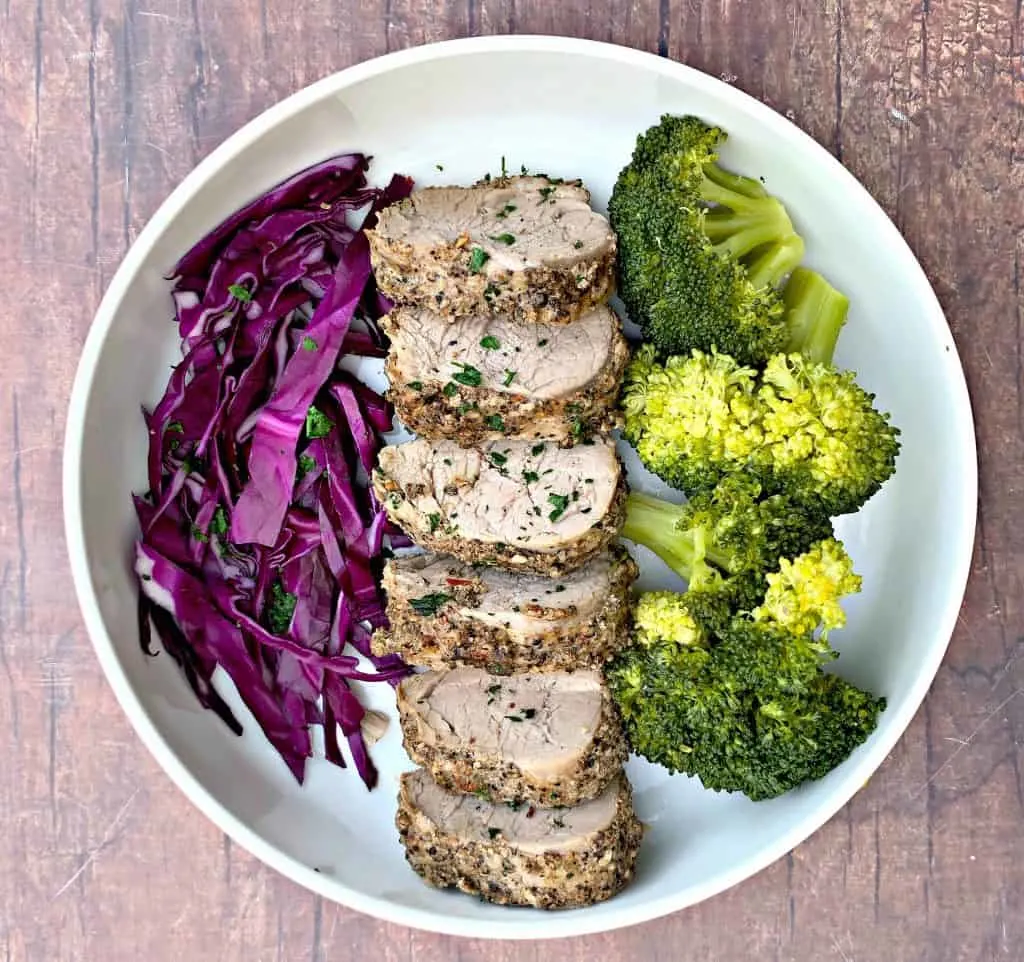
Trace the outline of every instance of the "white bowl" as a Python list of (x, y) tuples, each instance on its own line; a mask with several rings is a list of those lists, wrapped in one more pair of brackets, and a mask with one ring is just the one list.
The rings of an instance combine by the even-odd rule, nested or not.
[[(458, 41), (413, 49), (350, 68), (298, 93), (251, 122), (208, 157), (163, 204), (128, 253), (103, 300), (85, 345), (71, 401), (63, 471), (67, 535), (74, 578), (89, 634), (111, 685), (142, 740), (186, 795), (235, 841), (290, 878), (323, 896), (384, 919), (446, 933), (494, 938), (544, 938), (602, 931), (651, 919), (700, 901), (754, 874), (805, 839), (850, 799), (887, 755), (918, 709), (948, 644), (965, 587), (973, 541), (976, 507), (976, 455), (969, 400), (954, 341), (924, 274), (892, 223), (855, 180), (821, 147), (771, 110), (724, 83), (667, 60), (614, 46), (556, 38), (516, 37)], [(836, 362), (854, 369), (904, 433), (897, 474), (861, 512), (838, 527), (864, 579), (864, 592), (849, 605), (849, 627), (837, 635), (840, 673), (888, 698), (888, 707), (871, 739), (829, 777), (767, 803), (703, 791), (699, 783), (633, 760), (629, 767), (640, 815), (649, 825), (635, 882), (618, 897), (592, 908), (556, 913), (494, 907), (463, 895), (430, 889), (407, 867), (393, 825), (397, 774), (409, 766), (396, 724), (374, 751), (382, 772), (381, 788), (368, 795), (352, 771), (312, 762), (306, 786), (299, 789), (242, 708), (245, 736), (239, 739), (197, 703), (169, 657), (147, 658), (139, 651), (130, 547), (137, 532), (129, 494), (144, 489), (146, 436), (139, 410), (159, 398), (178, 349), (165, 273), (183, 251), (233, 209), (294, 171), (336, 152), (357, 148), (375, 155), (371, 173), (378, 182), (398, 170), (421, 182), (468, 182), (502, 163), (584, 178), (602, 206), (637, 134), (665, 112), (696, 112), (730, 132), (724, 162), (760, 176), (784, 199), (807, 242), (808, 262), (851, 296), (852, 308)], [(664, 571), (645, 564), (645, 583), (664, 582)], [(370, 697), (387, 707), (388, 686), (375, 686)]]

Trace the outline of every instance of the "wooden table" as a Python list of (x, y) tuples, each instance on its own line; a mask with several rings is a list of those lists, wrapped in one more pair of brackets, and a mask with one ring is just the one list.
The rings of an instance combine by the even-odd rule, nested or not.
[[(8, 962), (357, 960), (797, 960), (801, 962), (940, 962), (1024, 959), (1024, 660), (1024, 481), (1021, 261), (1024, 256), (1024, 86), (1020, 0), (363, 0), (1, 0), (0, 5), (0, 205), (7, 226), (0, 236), (0, 329), (8, 346), (0, 388), (0, 958)], [(982, 505), (973, 575), (956, 636), (927, 702), (886, 764), (848, 807), (791, 855), (724, 895), (676, 916), (619, 933), (559, 943), (495, 944), (438, 937), (391, 926), (328, 904), (287, 882), (230, 843), (185, 800), (142, 748), (107, 688), (82, 627), (65, 560), (59, 478), (66, 401), (79, 350), (100, 296), (128, 245), (164, 197), (199, 160), (242, 123), (301, 86), (357, 61), (424, 41), (495, 32), (561, 33), (619, 42), (680, 59), (738, 85), (788, 115), (830, 149), (864, 182), (906, 235), (935, 283), (963, 354), (979, 424)]]

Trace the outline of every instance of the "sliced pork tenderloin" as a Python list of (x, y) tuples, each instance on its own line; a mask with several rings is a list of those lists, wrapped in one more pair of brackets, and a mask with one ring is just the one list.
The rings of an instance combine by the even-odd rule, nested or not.
[(563, 449), (551, 443), (512, 439), (463, 448), (451, 441), (418, 440), (382, 448), (373, 477), (373, 487), (391, 519), (419, 545), (470, 563), (486, 563), (556, 575), (576, 569), (605, 548), (616, 537), (624, 521), (626, 481), (612, 441), (604, 440)]
[(479, 314), (453, 320), (423, 309), (397, 309), (384, 318), (391, 345), (386, 371), (390, 381), (390, 396), (402, 421), (423, 438), (450, 438), (464, 445), (503, 437), (550, 438), (569, 444), (620, 425), (616, 403), (629, 352), (615, 312), (603, 305), (593, 308), (571, 325), (530, 324)]
[(487, 313), (529, 322), (570, 323), (592, 307), (605, 301), (614, 291), (616, 237), (606, 217), (591, 209), (589, 192), (580, 184), (528, 176), (499, 178), (467, 187), (431, 187), (413, 192), (410, 197), (381, 211), (376, 227), (367, 232), (376, 280), (380, 289), (397, 303), (424, 307), (448, 318)]
[(406, 556), (390, 560), (384, 569), (383, 584), (386, 592), (389, 629), (375, 632), (372, 645), (375, 655), (397, 654), (411, 664), (438, 669), (461, 666), (481, 667), (494, 674), (597, 668), (616, 654), (628, 641), (629, 591), (639, 572), (636, 564), (623, 548), (614, 546), (575, 571), (556, 580), (529, 573), (509, 572), (492, 567), (465, 565), (451, 557), (432, 554)]
[(525, 804), (512, 807), (474, 797), (447, 793), (420, 769), (402, 775), (396, 823), (409, 865), (428, 883), (438, 888), (455, 888), (494, 903), (552, 909), (580, 907), (604, 901), (621, 892), (633, 878), (644, 829), (633, 809), (631, 786), (624, 775), (617, 776), (597, 798), (569, 808), (544, 808)]
[(570, 805), (599, 795), (624, 764), (629, 754), (621, 722), (600, 672), (588, 670), (496, 676), (476, 668), (459, 668), (448, 671), (431, 671), (409, 676), (399, 685), (397, 701), (405, 748), (412, 760), (427, 769), (438, 784), (450, 791), (485, 796), (494, 801), (522, 801), (545, 805)]

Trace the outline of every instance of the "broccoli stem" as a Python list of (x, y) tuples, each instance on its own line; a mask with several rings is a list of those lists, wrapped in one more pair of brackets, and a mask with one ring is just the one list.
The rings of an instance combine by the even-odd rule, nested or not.
[(783, 292), (789, 336), (787, 351), (802, 353), (815, 363), (831, 364), (839, 335), (846, 320), (849, 306), (849, 299), (834, 288), (819, 274), (805, 267), (793, 270)]
[(755, 287), (777, 286), (786, 275), (791, 273), (799, 264), (803, 256), (804, 246), (803, 240), (797, 234), (792, 234), (779, 243), (771, 245), (747, 265), (747, 273), (750, 280)]
[(727, 173), (713, 165), (706, 165), (701, 192), (702, 200), (716, 206), (706, 214), (702, 227), (717, 253), (724, 257), (739, 260), (752, 256), (750, 263), (746, 264), (748, 276), (755, 287), (777, 286), (802, 260), (804, 247), (783, 204), (777, 199), (767, 194), (759, 183), (749, 178)]
[(627, 515), (621, 536), (650, 549), (687, 582), (704, 582), (707, 578), (716, 579), (716, 573), (707, 563), (725, 568), (725, 558), (713, 543), (708, 542), (703, 529), (681, 526), (687, 508), (638, 492), (631, 492), (627, 499)]

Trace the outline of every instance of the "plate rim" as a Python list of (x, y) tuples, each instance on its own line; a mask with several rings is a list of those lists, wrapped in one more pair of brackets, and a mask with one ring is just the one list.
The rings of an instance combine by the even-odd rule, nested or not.
[(256, 858), (308, 891), (377, 919), (439, 934), (490, 939), (526, 940), (570, 937), (616, 930), (657, 919), (706, 900), (756, 875), (820, 830), (864, 785), (904, 735), (930, 689), (951, 642), (973, 562), (978, 509), (978, 456), (974, 416), (962, 360), (951, 331), (949, 349), (956, 366), (948, 381), (966, 454), (965, 475), (961, 480), (960, 542), (956, 547), (956, 570), (941, 621), (940, 642), (934, 644), (886, 737), (873, 743), (852, 765), (832, 797), (805, 820), (732, 870), (703, 884), (648, 900), (640, 907), (616, 908), (614, 900), (604, 903), (600, 914), (573, 912), (545, 915), (509, 913), (508, 921), (472, 919), (394, 903), (386, 898), (361, 893), (285, 853), (225, 808), (169, 745), (130, 683), (102, 617), (86, 551), (80, 486), (85, 417), (97, 364), (124, 294), (159, 237), (200, 186), (275, 126), (326, 97), (384, 73), (433, 61), (489, 53), (563, 53), (630, 64), (684, 81), (695, 91), (703, 88), (757, 116), (759, 122), (784, 129), (787, 137), (803, 140), (821, 164), (831, 167), (875, 221), (874, 229), (888, 232), (916, 268), (911, 279), (925, 311), (949, 331), (949, 323), (919, 260), (894, 223), (857, 178), (801, 128), (758, 99), (694, 67), (645, 51), (608, 42), (567, 37), (525, 34), (454, 39), (415, 46), (357, 63), (320, 79), (277, 102), (236, 130), (189, 172), (159, 206), (125, 254), (106, 289), (87, 332), (69, 397), (62, 466), (62, 494), (67, 548), (75, 592), (86, 630), (106, 679), (134, 731), (168, 777), (204, 816)]

